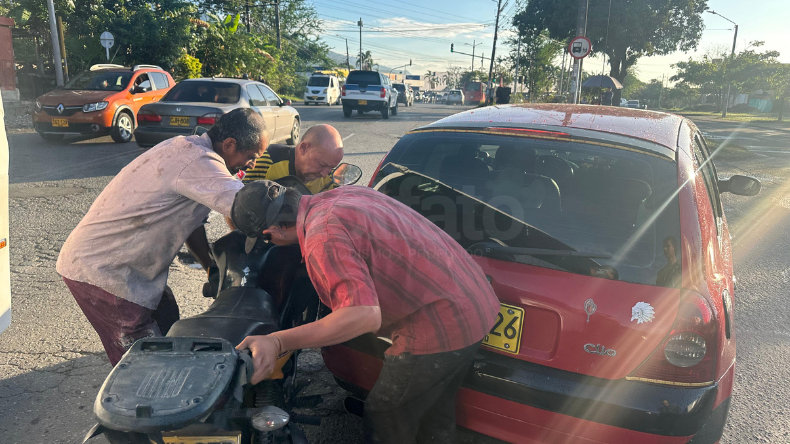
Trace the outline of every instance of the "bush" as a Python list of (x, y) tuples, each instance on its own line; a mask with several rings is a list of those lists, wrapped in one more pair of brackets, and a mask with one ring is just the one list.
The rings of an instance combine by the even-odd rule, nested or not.
[(182, 79), (197, 78), (201, 77), (202, 65), (200, 60), (188, 54), (183, 54), (177, 61), (175, 65), (175, 73), (178, 78)]
[(713, 112), (717, 110), (717, 109), (716, 105), (710, 104), (700, 104), (702, 105), (698, 105), (692, 106), (686, 109), (688, 111), (692, 111)]
[(731, 112), (738, 113), (742, 113), (759, 114), (763, 112), (756, 108), (749, 106), (748, 104), (742, 103), (743, 104), (738, 104), (728, 109)]

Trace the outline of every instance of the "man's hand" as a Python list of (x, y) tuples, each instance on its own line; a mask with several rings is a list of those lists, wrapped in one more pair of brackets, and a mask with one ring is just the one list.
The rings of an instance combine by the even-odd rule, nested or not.
[(268, 378), (272, 373), (275, 364), (278, 357), (282, 352), (279, 338), (273, 335), (266, 335), (262, 336), (248, 336), (235, 348), (239, 350), (250, 349), (252, 356), (254, 371), (251, 380), (251, 384), (256, 384), (261, 381)]

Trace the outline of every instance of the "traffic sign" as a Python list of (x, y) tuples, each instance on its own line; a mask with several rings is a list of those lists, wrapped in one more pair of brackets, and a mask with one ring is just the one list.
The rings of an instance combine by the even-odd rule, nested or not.
[(571, 56), (576, 59), (581, 59), (589, 55), (592, 49), (591, 41), (587, 38), (583, 36), (578, 36), (570, 42), (568, 50)]
[(100, 36), (100, 42), (102, 46), (106, 49), (106, 54), (108, 63), (110, 59), (109, 54), (109, 50), (114, 44), (114, 39), (113, 35), (109, 32), (105, 31)]

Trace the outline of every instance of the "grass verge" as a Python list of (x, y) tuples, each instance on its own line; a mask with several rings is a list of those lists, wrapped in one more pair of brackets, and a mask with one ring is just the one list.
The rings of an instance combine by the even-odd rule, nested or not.
[[(720, 112), (689, 111), (677, 110), (671, 110), (669, 111), (689, 118), (698, 117), (704, 117), (717, 120), (726, 121), (737, 122), (758, 123), (762, 125), (768, 125), (780, 128), (790, 128), (790, 120), (778, 121), (778, 114), (772, 113), (760, 114), (738, 113), (728, 113), (726, 118), (722, 118)], [(790, 116), (785, 117), (790, 118)]]

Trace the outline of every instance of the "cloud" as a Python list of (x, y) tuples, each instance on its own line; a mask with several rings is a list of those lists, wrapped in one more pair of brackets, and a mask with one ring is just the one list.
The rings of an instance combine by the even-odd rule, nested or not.
[[(439, 24), (426, 22), (422, 22), (402, 17), (394, 17), (387, 19), (380, 19), (376, 21), (376, 25), (370, 27), (369, 31), (385, 31), (383, 32), (369, 32), (365, 35), (369, 38), (417, 37), (449, 38), (462, 36), (469, 39), (480, 38), (486, 34), (487, 27), (477, 23), (451, 23)], [(363, 34), (365, 34), (365, 27), (363, 27)]]

